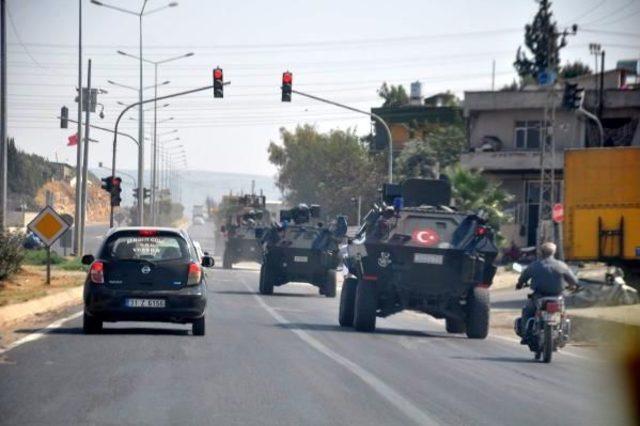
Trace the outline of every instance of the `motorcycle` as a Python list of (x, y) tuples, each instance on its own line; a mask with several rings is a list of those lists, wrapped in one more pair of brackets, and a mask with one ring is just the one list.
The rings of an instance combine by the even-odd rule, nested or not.
[(571, 323), (566, 314), (564, 296), (554, 296), (550, 297), (540, 297), (535, 299), (536, 311), (533, 317), (528, 319), (526, 324), (522, 324), (522, 318), (517, 318), (514, 327), (517, 334), (525, 337), (526, 343), (534, 354), (537, 361), (541, 360), (546, 363), (551, 363), (553, 353), (567, 344), (570, 338), (570, 333)]
[[(525, 342), (534, 353), (536, 362), (541, 360), (545, 363), (551, 363), (553, 353), (567, 344), (570, 338), (571, 322), (567, 315), (564, 296), (558, 295), (559, 296), (535, 297), (535, 303), (536, 308), (534, 316), (528, 319), (525, 325), (522, 322), (522, 318), (517, 318), (514, 323), (514, 329), (517, 335), (522, 336)], [(532, 294), (528, 294), (529, 299), (534, 297)]]

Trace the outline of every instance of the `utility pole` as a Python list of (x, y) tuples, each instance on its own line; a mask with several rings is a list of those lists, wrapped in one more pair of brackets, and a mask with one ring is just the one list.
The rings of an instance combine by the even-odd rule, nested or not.
[[(601, 59), (600, 63), (601, 69), (600, 75), (598, 103), (598, 116), (599, 120), (603, 120), (602, 119), (604, 104), (604, 76), (605, 66), (604, 68), (605, 60), (605, 52), (606, 51), (602, 50), (601, 55)], [(596, 73), (597, 75), (597, 70)]]
[(493, 59), (492, 64), (492, 76), (491, 87), (491, 91), (494, 91), (495, 89), (495, 68), (496, 64), (495, 59)]
[[(154, 119), (153, 136), (152, 157), (150, 195), (151, 222), (155, 227), (157, 224), (157, 199), (156, 194), (157, 164), (157, 99), (154, 102)], [(158, 65), (157, 62), (154, 66), (154, 98), (158, 98)]]
[(77, 129), (76, 162), (75, 208), (74, 229), (73, 235), (74, 237), (73, 246), (73, 250), (76, 255), (82, 255), (81, 248), (81, 226), (80, 222), (82, 211), (81, 209), (82, 197), (81, 187), (82, 183), (82, 108), (83, 101), (82, 94), (82, 32), (82, 0), (78, 0), (78, 20), (79, 18), (78, 31), (79, 36), (78, 45), (78, 81), (77, 85), (78, 89)]
[[(84, 254), (84, 239), (87, 209), (88, 199), (87, 187), (88, 173), (89, 147), (90, 142), (89, 138), (90, 122), (90, 113), (92, 108), (91, 83), (91, 59), (88, 60), (86, 97), (85, 106), (85, 122), (83, 162), (81, 193), (80, 237), (80, 250), (79, 254)], [(78, 141), (79, 145), (82, 141)]]
[(7, 58), (6, 39), (7, 34), (6, 27), (6, 0), (0, 0), (0, 23), (1, 27), (0, 58), (0, 131), (0, 232), (4, 232), (6, 228), (7, 204), (7, 198), (8, 194), (7, 187), (8, 176), (7, 159), (8, 154), (7, 127), (7, 109), (6, 88), (7, 90), (6, 78), (7, 74), (6, 69)]

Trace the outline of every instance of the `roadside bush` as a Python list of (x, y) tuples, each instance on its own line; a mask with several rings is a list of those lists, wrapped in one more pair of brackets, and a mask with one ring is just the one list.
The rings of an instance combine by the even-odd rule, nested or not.
[(66, 271), (86, 271), (88, 270), (88, 266), (82, 264), (81, 261), (81, 257), (77, 257), (66, 261), (59, 265), (59, 268)]
[[(47, 253), (46, 249), (40, 249), (36, 250), (31, 250), (25, 251), (24, 258), (24, 263), (28, 265), (46, 265), (47, 261)], [(65, 259), (54, 251), (51, 251), (51, 265), (60, 264), (66, 261)]]
[(4, 279), (19, 269), (24, 257), (24, 251), (22, 247), (23, 241), (23, 236), (19, 234), (6, 232), (4, 233), (0, 233), (0, 280)]

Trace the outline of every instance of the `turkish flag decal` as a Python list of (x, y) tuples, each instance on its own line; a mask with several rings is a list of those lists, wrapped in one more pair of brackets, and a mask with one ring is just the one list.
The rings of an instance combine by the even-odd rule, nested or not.
[(437, 245), (440, 241), (440, 237), (438, 233), (434, 230), (430, 228), (423, 229), (418, 229), (412, 232), (412, 240), (422, 245), (429, 246)]

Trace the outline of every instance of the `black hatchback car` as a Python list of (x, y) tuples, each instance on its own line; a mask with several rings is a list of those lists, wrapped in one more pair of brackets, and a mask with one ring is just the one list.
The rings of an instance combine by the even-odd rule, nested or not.
[(195, 246), (187, 233), (178, 229), (154, 227), (127, 227), (112, 229), (106, 236), (95, 258), (91, 255), (84, 255), (82, 262), (90, 266), (84, 288), (84, 304), (83, 331), (88, 334), (98, 333), (102, 330), (103, 322), (132, 321), (149, 321), (183, 323), (191, 323), (193, 335), (205, 335), (206, 285), (203, 268), (215, 265), (211, 256), (199, 258)]

